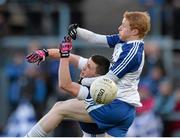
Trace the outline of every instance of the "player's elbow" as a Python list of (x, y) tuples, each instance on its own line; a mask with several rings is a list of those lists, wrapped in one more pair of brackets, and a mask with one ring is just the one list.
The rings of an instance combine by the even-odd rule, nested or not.
[(67, 83), (63, 83), (59, 82), (59, 86), (61, 89), (68, 90), (69, 88), (69, 84)]
[(59, 87), (63, 89), (67, 86), (65, 85), (67, 84), (59, 82)]

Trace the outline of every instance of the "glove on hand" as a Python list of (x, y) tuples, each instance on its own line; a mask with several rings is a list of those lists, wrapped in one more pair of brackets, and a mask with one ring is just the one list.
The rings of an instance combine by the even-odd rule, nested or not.
[(36, 50), (36, 51), (26, 56), (26, 60), (30, 63), (38, 63), (36, 64), (40, 65), (40, 63), (44, 61), (47, 56), (49, 55), (47, 49), (39, 49), (41, 50)]
[(68, 37), (64, 37), (64, 42), (63, 40), (61, 44), (60, 42), (59, 51), (61, 58), (68, 58), (70, 54), (70, 52), (72, 49), (72, 43), (71, 38), (67, 36)]
[(76, 39), (77, 35), (77, 30), (78, 24), (71, 24), (68, 28), (68, 34), (74, 41)]

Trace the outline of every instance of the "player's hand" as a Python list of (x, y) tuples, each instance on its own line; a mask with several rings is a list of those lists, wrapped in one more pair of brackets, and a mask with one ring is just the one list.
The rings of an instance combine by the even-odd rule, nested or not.
[(41, 62), (45, 61), (45, 58), (49, 55), (47, 49), (40, 49), (42, 50), (37, 50), (26, 56), (26, 60), (30, 63), (37, 63), (37, 65), (40, 65)]
[(74, 23), (76, 24), (71, 24), (68, 28), (68, 34), (74, 41), (76, 39), (77, 35), (77, 30), (78, 24)]
[(61, 44), (60, 42), (59, 49), (59, 51), (61, 58), (68, 58), (70, 54), (70, 52), (72, 49), (72, 42), (71, 38), (67, 36), (68, 37), (64, 37), (64, 42), (63, 40)]

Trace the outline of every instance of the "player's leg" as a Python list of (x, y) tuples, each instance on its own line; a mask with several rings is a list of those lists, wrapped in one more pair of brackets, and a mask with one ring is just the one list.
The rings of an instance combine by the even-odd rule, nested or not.
[[(97, 134), (92, 133), (94, 134), (88, 133), (83, 131), (83, 137), (104, 137), (105, 135), (105, 133), (101, 133), (101, 134), (99, 133), (100, 131), (97, 132), (95, 125), (93, 125), (92, 122), (91, 118), (88, 113), (85, 109), (86, 104), (82, 101), (76, 99), (72, 99), (64, 102), (61, 102), (59, 106), (57, 102), (57, 109), (58, 113), (59, 113), (64, 116), (63, 119), (68, 119), (77, 120), (83, 122), (87, 122), (87, 124), (85, 123), (87, 125), (92, 124), (92, 125), (89, 126), (94, 127), (93, 130), (98, 133)], [(102, 130), (101, 132), (103, 132)]]
[(93, 134), (87, 133), (83, 131), (83, 137), (105, 137), (106, 136), (105, 133), (99, 134)]
[(62, 120), (66, 118), (80, 121), (84, 122), (88, 122), (92, 123), (93, 122), (91, 118), (85, 109), (86, 104), (82, 101), (80, 101), (76, 99), (73, 99), (69, 100), (61, 102), (57, 102), (49, 112), (33, 127), (27, 135), (28, 136), (32, 137), (32, 136), (36, 137), (40, 136), (42, 137), (47, 135), (47, 134), (53, 130), (60, 124)]
[(125, 137), (128, 130), (134, 119), (135, 115), (135, 107), (129, 104), (124, 102), (117, 99), (116, 99), (111, 102), (111, 103), (104, 105), (100, 107), (97, 107), (97, 105), (91, 105), (87, 106), (87, 110), (100, 129), (106, 130), (107, 135), (105, 136), (121, 137)]
[(85, 108), (86, 106), (86, 105), (83, 100), (73, 99), (69, 100), (59, 103), (61, 104), (59, 105), (57, 105), (56, 111), (63, 116), (64, 119), (70, 119), (80, 121), (82, 122), (93, 123), (93, 121), (91, 117), (89, 115)]

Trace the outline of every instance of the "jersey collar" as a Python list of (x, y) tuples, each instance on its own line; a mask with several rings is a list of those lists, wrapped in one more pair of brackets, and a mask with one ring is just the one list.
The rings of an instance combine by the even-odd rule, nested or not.
[(144, 43), (143, 39), (139, 40), (132, 40), (127, 42), (127, 44), (133, 43), (136, 42)]

